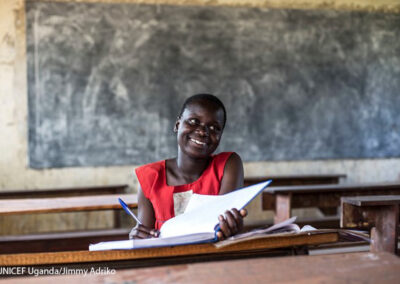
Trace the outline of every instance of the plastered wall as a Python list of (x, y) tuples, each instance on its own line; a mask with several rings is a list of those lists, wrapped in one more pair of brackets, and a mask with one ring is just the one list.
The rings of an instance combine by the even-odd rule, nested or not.
[[(132, 175), (134, 165), (118, 167), (74, 168), (35, 170), (28, 168), (27, 129), (27, 109), (26, 56), (24, 0), (0, 0), (0, 160), (0, 190), (31, 189), (115, 184), (126, 183), (130, 185), (131, 191), (135, 190), (137, 182)], [(342, 173), (347, 174), (347, 179), (343, 182), (371, 182), (400, 180), (400, 159), (378, 159), (374, 160), (344, 160), (261, 162), (245, 164), (245, 175), (250, 176), (266, 175)], [(280, 0), (261, 1), (253, 0), (212, 0), (208, 1), (198, 0), (145, 0), (141, 1), (127, 0), (100, 0), (74, 1), (70, 2), (90, 2), (137, 3), (174, 4), (258, 6), (276, 8), (317, 9), (336, 9), (378, 11), (383, 12), (400, 12), (400, 0), (383, 0), (379, 1), (369, 0), (334, 0), (330, 1), (318, 0), (304, 0), (300, 1)], [(41, 214), (33, 217), (9, 216), (0, 218), (0, 234), (24, 233), (36, 231), (61, 230), (75, 228), (98, 228), (107, 227), (112, 224), (112, 219), (108, 213), (97, 214), (93, 213), (84, 214)], [(262, 213), (258, 211), (260, 200), (256, 200), (251, 207), (250, 218), (268, 217), (270, 213)], [(52, 0), (60, 2), (69, 2), (64, 0)]]

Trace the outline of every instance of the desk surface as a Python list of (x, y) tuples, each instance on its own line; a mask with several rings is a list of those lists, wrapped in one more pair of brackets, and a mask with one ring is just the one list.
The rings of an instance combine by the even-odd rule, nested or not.
[(377, 196), (364, 196), (348, 197), (344, 197), (342, 198), (342, 202), (348, 203), (357, 206), (376, 206), (391, 205), (395, 205), (400, 204), (400, 195), (379, 195)]
[(65, 252), (31, 253), (7, 254), (0, 255), (0, 266), (44, 265), (89, 263), (119, 261), (129, 260), (132, 264), (135, 260), (139, 263), (151, 259), (158, 262), (160, 258), (171, 259), (170, 263), (174, 263), (174, 258), (183, 257), (195, 259), (202, 255), (208, 255), (210, 259), (225, 254), (244, 254), (254, 256), (263, 251), (274, 249), (336, 242), (339, 235), (335, 232), (324, 233), (313, 233), (289, 234), (277, 236), (271, 235), (261, 238), (244, 241), (220, 248), (216, 248), (214, 245), (209, 243), (203, 244), (156, 248), (131, 250), (92, 251), (69, 251)]
[(366, 191), (377, 190), (400, 190), (400, 182), (387, 182), (383, 183), (372, 183), (350, 184), (340, 184), (318, 185), (312, 185), (290, 186), (276, 186), (278, 187), (270, 186), (264, 190), (264, 194), (288, 193), (297, 194), (303, 193), (326, 192)]
[(18, 278), (0, 280), (0, 283), (18, 283), (18, 279), (23, 283), (81, 283), (83, 279), (89, 283), (398, 283), (400, 276), (400, 258), (386, 253), (350, 253), (346, 254), (265, 258), (187, 264), (159, 267), (135, 269), (117, 270), (114, 274), (98, 275), (90, 273), (84, 278), (79, 275)]
[(75, 196), (84, 195), (97, 195), (114, 194), (118, 193), (122, 194), (125, 193), (128, 186), (127, 184), (117, 184), (115, 185), (93, 186), (81, 187), (59, 188), (36, 189), (26, 190), (0, 190), (0, 199), (32, 198), (57, 197)]
[(323, 175), (272, 175), (249, 177), (244, 177), (244, 186), (261, 182), (271, 179), (273, 180), (272, 186), (287, 186), (300, 185), (323, 184), (335, 184), (339, 183), (340, 179), (347, 177), (345, 174), (325, 174)]
[(14, 199), (0, 200), (0, 215), (22, 214), (33, 213), (69, 212), (80, 211), (102, 210), (117, 209), (122, 209), (118, 201), (118, 197), (120, 197), (131, 207), (137, 207), (137, 194), (112, 194), (110, 195), (88, 196), (70, 197), (52, 198), (30, 199)]
[(306, 180), (321, 179), (340, 178), (344, 178), (348, 175), (344, 174), (307, 174), (303, 175), (270, 175), (249, 177), (245, 177), (246, 180), (260, 180), (260, 182), (264, 181), (267, 179), (291, 180), (293, 179), (298, 180)]

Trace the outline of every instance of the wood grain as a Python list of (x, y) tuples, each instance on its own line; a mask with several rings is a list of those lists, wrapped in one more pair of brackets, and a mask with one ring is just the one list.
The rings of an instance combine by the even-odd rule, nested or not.
[(89, 196), (54, 198), (28, 199), (16, 199), (0, 200), (0, 215), (24, 214), (33, 213), (67, 212), (101, 210), (122, 209), (118, 201), (118, 197), (120, 197), (131, 207), (137, 207), (137, 194), (113, 194), (111, 195)]
[(344, 197), (342, 200), (343, 202), (357, 206), (375, 206), (396, 205), (400, 204), (400, 195), (383, 195), (381, 196), (366, 196), (348, 197)]
[(57, 197), (75, 196), (79, 196), (84, 195), (84, 196), (93, 195), (120, 194), (125, 193), (129, 185), (123, 184), (117, 185), (94, 186), (82, 187), (56, 188), (45, 188), (26, 190), (17, 190), (19, 189), (11, 190), (0, 190), (0, 199), (32, 198)]
[(263, 192), (262, 199), (262, 204), (263, 210), (275, 210), (276, 196), (278, 194), (291, 194), (291, 208), (307, 208), (311, 207), (326, 208), (336, 207), (340, 205), (340, 198), (344, 196), (378, 195), (396, 195), (400, 194), (400, 182), (390, 183), (370, 183), (342, 185), (338, 184), (320, 185), (307, 185), (295, 186), (269, 187)]
[(341, 227), (354, 228), (371, 228), (371, 252), (386, 252), (397, 253), (398, 239), (399, 209), (400, 197), (399, 195), (397, 196), (379, 196), (345, 197), (341, 198)]
[(234, 252), (256, 252), (260, 250), (279, 248), (326, 243), (334, 242), (338, 240), (338, 233), (299, 234), (276, 237), (272, 235), (264, 238), (251, 240), (218, 249), (212, 244), (202, 244), (182, 246), (157, 248), (146, 249), (130, 250), (96, 251), (92, 252), (86, 251), (40, 253), (6, 254), (0, 256), (0, 266), (38, 265), (97, 262), (108, 261), (127, 260), (174, 257), (181, 256), (192, 256), (208, 254), (213, 255)]
[(338, 184), (341, 178), (345, 178), (347, 176), (343, 174), (333, 174), (329, 175), (272, 175), (252, 177), (244, 177), (244, 187), (249, 185), (259, 183), (268, 180), (272, 179), (273, 181), (272, 186), (282, 186), (303, 185), (307, 185), (330, 184)]
[(397, 283), (400, 276), (400, 259), (393, 255), (385, 253), (350, 253), (346, 254), (311, 256), (261, 258), (189, 264), (173, 265), (163, 267), (117, 270), (114, 274), (102, 275), (90, 274), (84, 278), (80, 275), (33, 277), (17, 278), (0, 280), (0, 283), (54, 283), (61, 284), (80, 283), (84, 281), (88, 283), (195, 283), (323, 283)]

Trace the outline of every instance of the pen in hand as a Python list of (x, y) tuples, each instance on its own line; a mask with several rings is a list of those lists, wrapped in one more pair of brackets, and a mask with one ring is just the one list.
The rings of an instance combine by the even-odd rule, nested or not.
[(141, 221), (138, 218), (129, 208), (127, 204), (120, 198), (118, 198), (119, 202), (125, 211), (127, 213), (132, 217), (134, 218), (136, 222), (140, 225), (142, 225)]

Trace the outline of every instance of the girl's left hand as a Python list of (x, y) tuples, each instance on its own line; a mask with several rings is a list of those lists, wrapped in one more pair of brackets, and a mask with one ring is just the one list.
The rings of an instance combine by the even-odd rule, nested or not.
[(235, 208), (225, 212), (225, 217), (222, 215), (219, 216), (219, 223), (220, 231), (217, 232), (217, 236), (220, 241), (225, 239), (238, 233), (242, 231), (243, 227), (243, 218), (248, 215), (247, 214), (247, 210), (245, 209), (240, 210), (240, 212)]

